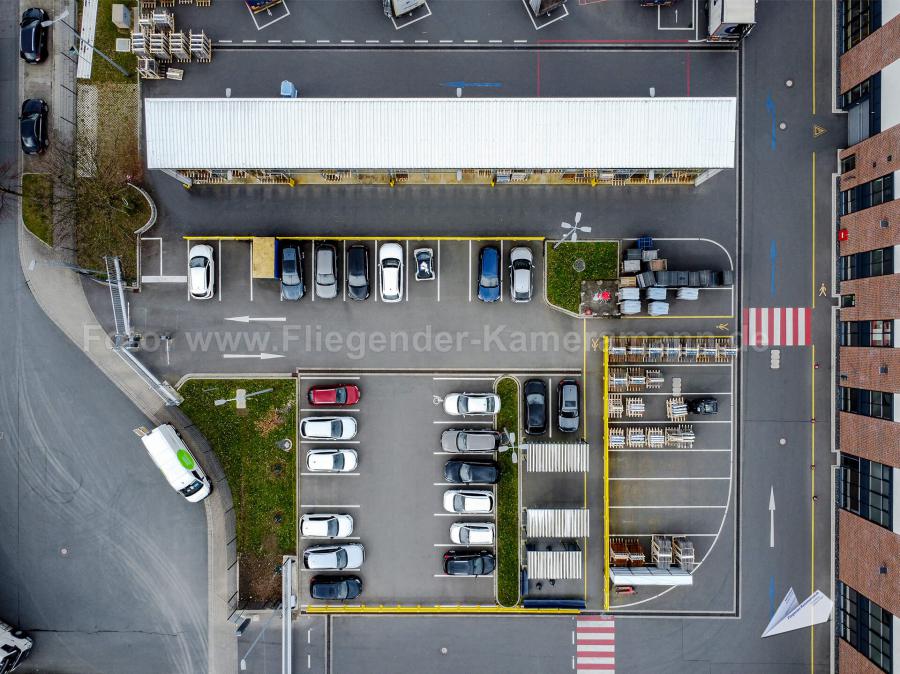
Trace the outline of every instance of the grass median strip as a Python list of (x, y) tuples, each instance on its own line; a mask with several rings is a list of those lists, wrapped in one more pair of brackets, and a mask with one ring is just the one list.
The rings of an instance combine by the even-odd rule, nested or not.
[[(519, 509), (518, 464), (512, 462), (512, 450), (498, 454), (501, 475), (497, 490), (497, 598), (500, 606), (511, 607), (518, 603), (519, 595)], [(517, 380), (511, 377), (504, 377), (497, 382), (496, 391), (501, 401), (501, 408), (496, 420), (497, 428), (516, 434), (517, 441), (520, 437), (518, 408), (519, 388)]]
[[(179, 391), (184, 398), (182, 408), (209, 441), (223, 466), (232, 494), (236, 514), (237, 546), (240, 566), (239, 597), (243, 605), (280, 599), (281, 581), (276, 571), (283, 554), (296, 554), (296, 447), (290, 452), (283, 451), (275, 443), (284, 439), (295, 441), (296, 398), (294, 379), (279, 380), (189, 380)], [(249, 393), (271, 388), (271, 392), (248, 398), (246, 415), (239, 414), (233, 401), (216, 407), (214, 400), (235, 398), (237, 388), (243, 388)]]
[[(555, 249), (551, 244), (547, 246), (546, 262), (547, 266), (547, 299), (551, 304), (578, 314), (580, 302), (581, 282), (605, 279), (614, 279), (618, 277), (618, 244), (613, 241), (594, 241), (592, 242), (565, 242)], [(583, 261), (584, 271), (576, 271), (575, 263), (579, 260)]]
[(53, 181), (51, 176), (45, 174), (29, 173), (22, 176), (22, 216), (25, 227), (48, 245), (53, 246), (52, 201)]

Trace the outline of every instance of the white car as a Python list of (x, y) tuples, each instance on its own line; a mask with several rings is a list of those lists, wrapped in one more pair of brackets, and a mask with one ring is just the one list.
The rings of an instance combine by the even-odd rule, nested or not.
[(309, 471), (314, 472), (327, 472), (331, 473), (352, 472), (358, 467), (358, 456), (356, 451), (352, 449), (311, 449), (307, 454), (306, 464)]
[(347, 514), (333, 514), (307, 513), (300, 518), (300, 530), (301, 536), (312, 538), (340, 538), (350, 536), (353, 531), (354, 522), (352, 516)]
[(532, 298), (533, 292), (533, 254), (529, 248), (522, 246), (513, 248), (510, 252), (510, 297), (512, 302), (517, 303), (529, 302)]
[(357, 432), (357, 423), (355, 418), (347, 416), (324, 416), (322, 417), (307, 417), (302, 420), (300, 426), (300, 434), (304, 439), (325, 440), (348, 440), (354, 438)]
[(445, 491), (443, 498), (443, 505), (445, 510), (452, 513), (471, 514), (487, 514), (493, 511), (494, 498), (492, 492), (488, 490), (474, 490), (453, 489)]
[(399, 302), (403, 299), (404, 285), (404, 272), (403, 249), (399, 243), (385, 243), (380, 246), (378, 257), (378, 262), (380, 278), (380, 293), (382, 301), (390, 303)]
[(191, 247), (189, 254), (188, 284), (191, 297), (199, 300), (210, 299), (214, 293), (214, 268), (213, 249), (210, 245), (201, 244)]
[(444, 398), (444, 410), (447, 414), (455, 416), (473, 416), (496, 415), (500, 410), (500, 398), (494, 393), (451, 393)]
[(456, 522), (450, 526), (450, 537), (452, 542), (457, 545), (470, 545), (474, 546), (487, 545), (493, 545), (495, 528), (493, 523), (485, 522)]
[(357, 543), (349, 543), (338, 545), (318, 545), (309, 547), (304, 551), (303, 560), (305, 569), (324, 570), (356, 570), (360, 568), (364, 560), (364, 546)]

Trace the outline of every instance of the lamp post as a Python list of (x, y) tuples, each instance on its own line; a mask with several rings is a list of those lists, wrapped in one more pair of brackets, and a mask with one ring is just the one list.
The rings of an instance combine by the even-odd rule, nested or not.
[(55, 19), (41, 22), (42, 27), (50, 27), (56, 23), (60, 23), (69, 29), (75, 35), (79, 42), (86, 45), (105, 60), (125, 77), (130, 78), (131, 74), (125, 69), (91, 43), (83, 39), (79, 32), (75, 28), (62, 20), (67, 17), (69, 12), (66, 10)]
[(558, 248), (562, 243), (568, 240), (572, 242), (577, 241), (578, 232), (589, 233), (593, 230), (591, 226), (578, 226), (582, 216), (582, 212), (576, 212), (574, 225), (566, 222), (562, 222), (561, 226), (566, 232), (561, 238), (553, 247), (554, 250)]

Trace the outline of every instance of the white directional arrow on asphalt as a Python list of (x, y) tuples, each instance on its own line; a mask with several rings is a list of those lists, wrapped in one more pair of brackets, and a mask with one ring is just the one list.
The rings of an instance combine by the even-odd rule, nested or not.
[(227, 321), (231, 321), (244, 323), (255, 322), (285, 322), (287, 317), (260, 317), (240, 316), (235, 317), (228, 317), (224, 319)]
[(257, 354), (222, 354), (223, 358), (230, 359), (258, 359), (262, 360), (280, 358), (285, 356), (282, 354), (273, 354), (264, 352)]
[(769, 506), (770, 518), (770, 543), (769, 541), (770, 548), (775, 548), (774, 527), (774, 515), (775, 509), (774, 488), (772, 485), (770, 492)]

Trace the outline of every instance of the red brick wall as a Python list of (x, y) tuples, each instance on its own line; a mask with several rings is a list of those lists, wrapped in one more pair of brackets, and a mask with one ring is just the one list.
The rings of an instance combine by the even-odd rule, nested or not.
[(900, 468), (900, 423), (896, 422), (843, 412), (839, 412), (839, 424), (840, 428), (839, 447), (841, 451), (884, 464)]
[[(840, 294), (856, 293), (856, 306), (840, 309), (840, 320), (844, 321), (855, 320), (877, 320), (900, 317), (900, 272), (892, 275), (844, 281), (840, 283)], [(896, 265), (900, 266), (900, 261), (895, 261)]]
[(883, 671), (877, 667), (848, 643), (844, 639), (838, 638), (839, 645), (838, 662), (837, 670), (842, 674), (883, 674)]
[[(894, 615), (900, 615), (900, 535), (894, 533), (852, 513), (839, 509), (840, 558), (839, 563), (839, 576), (841, 580)], [(879, 574), (879, 567), (883, 562), (888, 566), (888, 573), (884, 575)]]
[[(844, 386), (889, 392), (900, 393), (900, 348), (876, 347), (842, 347), (839, 351), (839, 371), (841, 375), (840, 384)], [(888, 366), (888, 373), (882, 375), (879, 370), (882, 365)], [(842, 378), (846, 373), (847, 379)]]
[(840, 89), (842, 93), (869, 77), (900, 58), (900, 16), (897, 16), (840, 57)]
[[(856, 154), (856, 168), (841, 175), (840, 187), (842, 191), (885, 175), (900, 168), (900, 123), (840, 152), (841, 159)], [(899, 195), (895, 188), (895, 196)]]
[[(848, 230), (849, 239), (839, 243), (839, 255), (846, 255), (885, 247), (900, 244), (900, 198), (895, 200), (841, 217), (840, 226)], [(887, 219), (890, 224), (888, 228), (881, 228), (881, 219)], [(900, 185), (896, 185), (895, 190), (900, 197)], [(897, 153), (900, 155), (900, 146)]]

